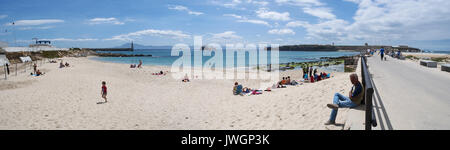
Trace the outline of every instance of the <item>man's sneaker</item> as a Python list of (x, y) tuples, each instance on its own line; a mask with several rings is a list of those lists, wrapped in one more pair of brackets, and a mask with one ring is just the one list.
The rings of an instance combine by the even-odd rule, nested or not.
[(327, 107), (333, 109), (337, 110), (339, 107), (337, 104), (327, 104)]
[(323, 125), (334, 125), (336, 123), (333, 121), (328, 121)]

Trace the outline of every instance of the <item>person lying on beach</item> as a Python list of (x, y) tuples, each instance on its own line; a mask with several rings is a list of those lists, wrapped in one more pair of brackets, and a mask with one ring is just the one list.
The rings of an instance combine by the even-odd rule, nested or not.
[(339, 107), (340, 108), (352, 108), (356, 107), (360, 105), (363, 98), (364, 92), (364, 88), (360, 82), (359, 82), (357, 74), (351, 74), (350, 76), (350, 80), (353, 85), (348, 97), (343, 96), (339, 93), (334, 94), (333, 104), (327, 104), (327, 105), (331, 110), (332, 108), (331, 114), (329, 120), (324, 124), (326, 125), (330, 125), (335, 124), (335, 122)]
[(279, 83), (278, 81), (277, 88), (285, 88), (287, 87), (283, 85), (281, 81)]
[(233, 94), (236, 95), (241, 95), (243, 90), (242, 85), (238, 85), (240, 84), (237, 82), (235, 82), (233, 89)]
[(136, 68), (136, 65), (135, 64), (131, 64), (130, 67), (131, 68)]
[(184, 82), (190, 82), (189, 78), (187, 74), (185, 74), (185, 76), (183, 80), (181, 81)]
[[(166, 74), (162, 71), (154, 73), (151, 74), (153, 75), (164, 75)], [(185, 78), (186, 78), (186, 77), (185, 76)]]
[(107, 94), (107, 90), (106, 83), (105, 81), (102, 82), (101, 92), (102, 98), (105, 100), (105, 104), (107, 101), (107, 96), (106, 98)]

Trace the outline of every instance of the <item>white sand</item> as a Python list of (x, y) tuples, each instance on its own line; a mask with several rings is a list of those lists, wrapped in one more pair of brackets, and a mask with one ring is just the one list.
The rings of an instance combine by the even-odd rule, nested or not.
[[(333, 73), (333, 78), (316, 83), (289, 87), (285, 89), (279, 89), (256, 96), (236, 96), (232, 95), (233, 80), (193, 80), (189, 83), (184, 83), (169, 76), (154, 76), (150, 74), (161, 70), (170, 71), (167, 67), (155, 66), (146, 66), (142, 69), (130, 69), (128, 64), (117, 64), (94, 61), (87, 58), (63, 58), (74, 67), (59, 69), (59, 64), (47, 63), (38, 67), (47, 74), (39, 77), (33, 77), (25, 73), (20, 73), (17, 77), (12, 74), (7, 81), (0, 79), (0, 129), (188, 129), (242, 129), (246, 130), (261, 129), (265, 130), (286, 129), (342, 129), (343, 125), (326, 127), (323, 123), (329, 119), (330, 109), (326, 107), (326, 103), (331, 103), (335, 91), (346, 95), (351, 88), (348, 73)], [(101, 81), (106, 81), (108, 89), (108, 104), (96, 104), (103, 101), (100, 94), (101, 86)], [(280, 77), (289, 75), (293, 80), (299, 80), (302, 73), (298, 71), (281, 72)], [(337, 120), (340, 125), (345, 123), (347, 109), (340, 109)], [(255, 80), (237, 80), (244, 85), (255, 88), (259, 82)]]
[(450, 57), (450, 55), (448, 54), (431, 53), (408, 53), (404, 52), (406, 53), (402, 53), (402, 55), (407, 56), (414, 56), (420, 58), (426, 58), (424, 57), (433, 58), (445, 58), (449, 59)]

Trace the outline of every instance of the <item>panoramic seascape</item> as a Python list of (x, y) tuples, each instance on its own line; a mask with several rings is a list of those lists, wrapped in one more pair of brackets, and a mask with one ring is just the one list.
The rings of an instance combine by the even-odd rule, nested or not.
[[(372, 130), (441, 130), (450, 130), (450, 1), (433, 0), (236, 0), (148, 1), (144, 0), (126, 1), (101, 0), (95, 1), (82, 0), (72, 1), (42, 0), (38, 2), (23, 0), (1, 1), (0, 10), (0, 130), (151, 130), (144, 134), (152, 136), (157, 144), (167, 142), (171, 145), (198, 145), (214, 149), (225, 147), (233, 139), (239, 139), (236, 143), (254, 142), (254, 138), (260, 136), (267, 143), (293, 141), (307, 130), (325, 130), (319, 137), (337, 133), (341, 135), (351, 135), (353, 130), (365, 130), (364, 135)], [(119, 132), (126, 134), (130, 131)]]

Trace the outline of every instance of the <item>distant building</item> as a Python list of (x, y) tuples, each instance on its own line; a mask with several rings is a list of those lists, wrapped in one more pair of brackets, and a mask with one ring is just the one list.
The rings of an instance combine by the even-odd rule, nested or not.
[(4, 47), (3, 49), (7, 52), (30, 52), (47, 51), (66, 51), (70, 49), (66, 48), (59, 48), (52, 45), (51, 46), (51, 41), (46, 40), (42, 40), (40, 41), (36, 40), (35, 44), (31, 44), (27, 47)]

